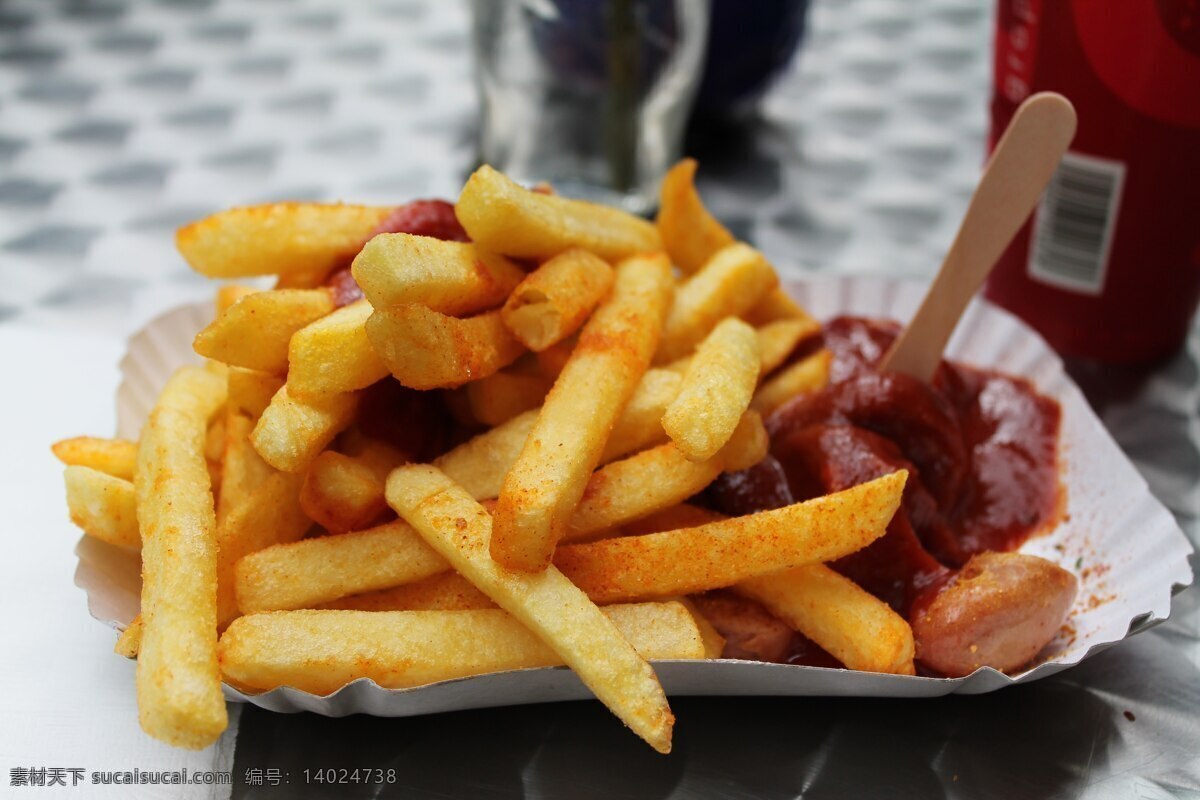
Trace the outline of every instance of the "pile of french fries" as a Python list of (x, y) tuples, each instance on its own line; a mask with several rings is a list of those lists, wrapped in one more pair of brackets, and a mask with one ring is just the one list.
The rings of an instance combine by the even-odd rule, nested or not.
[[(486, 165), (470, 176), (454, 209), (470, 243), (374, 231), (390, 209), (341, 205), (281, 204), (222, 212), (180, 230), (178, 247), (195, 270), (215, 278), (277, 275), (272, 291), (222, 285), (213, 322), (196, 335), (194, 347), (207, 363), (178, 369), (161, 393), (137, 442), (82, 437), (59, 442), (71, 519), (89, 536), (142, 554), (141, 615), (120, 635), (116, 651), (136, 659), (140, 722), (149, 734), (174, 745), (201, 749), (227, 726), (221, 681), (250, 693), (288, 686), (323, 695), (361, 678), (395, 689), (496, 671), (565, 664), (628, 726), (661, 753), (670, 750), (673, 716), (649, 660), (720, 658), (724, 641), (687, 595), (729, 586), (759, 602), (852, 669), (912, 674), (914, 638), (904, 619), (824, 563), (861, 549), (885, 533), (908, 477), (902, 471), (836, 494), (742, 517), (725, 518), (686, 502), (723, 473), (747, 469), (766, 456), (764, 416), (797, 393), (819, 389), (828, 378), (829, 353), (788, 360), (820, 327), (779, 289), (776, 272), (760, 252), (734, 239), (705, 209), (693, 185), (695, 162), (684, 161), (669, 172), (655, 223), (609, 208), (524, 189)], [(409, 463), (411, 456), (357, 426), (364, 391), (382, 380), (431, 393), (476, 434), (427, 463)], [(364, 299), (339, 307), (325, 280), (348, 261)]]

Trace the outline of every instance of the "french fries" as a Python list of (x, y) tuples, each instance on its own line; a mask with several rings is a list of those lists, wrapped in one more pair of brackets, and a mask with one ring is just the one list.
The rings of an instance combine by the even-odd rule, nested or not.
[(486, 425), (497, 426), (524, 412), (540, 407), (554, 382), (537, 373), (502, 370), (486, 378), (467, 384), (465, 388), (468, 405), (473, 419)]
[(769, 575), (753, 578), (738, 584), (735, 590), (760, 602), (772, 613), (815, 642), (850, 669), (875, 672), (912, 675), (916, 673), (913, 663), (915, 648), (912, 630), (907, 621), (885, 603), (823, 564), (809, 564)]
[(193, 348), (199, 355), (234, 366), (266, 372), (281, 374), (288, 369), (288, 347), (293, 334), (334, 310), (333, 300), (329, 292), (323, 289), (287, 289), (252, 293), (241, 298), (195, 337)]
[(117, 654), (133, 660), (137, 657), (140, 647), (143, 628), (140, 614), (133, 619), (130, 623), (119, 635), (113, 651)]
[(305, 514), (299, 503), (300, 476), (286, 473), (275, 473), (266, 479), (230, 511), (217, 527), (217, 624), (221, 629), (239, 614), (236, 593), (236, 566), (243, 557), (271, 546), (297, 541), (312, 527), (312, 522)]
[(62, 463), (68, 466), (88, 467), (117, 478), (132, 480), (136, 459), (137, 447), (136, 443), (125, 440), (82, 436), (60, 441), (51, 446), (52, 452)]
[(761, 352), (756, 331), (738, 318), (730, 317), (720, 323), (700, 345), (684, 377), (679, 394), (668, 407), (662, 419), (663, 428), (682, 453), (691, 460), (698, 462), (712, 458), (728, 440), (751, 401), (761, 369)]
[(450, 566), (402, 521), (394, 521), (363, 531), (306, 539), (298, 542), (270, 547), (247, 555), (235, 565), (235, 584), (238, 607), (243, 614), (307, 608), (347, 596), (419, 580), (447, 570)]
[(492, 519), (464, 490), (432, 466), (408, 465), (394, 470), (387, 482), (387, 501), (453, 567), (519, 621), (566, 663), (609, 709), (658, 752), (669, 753), (674, 719), (655, 673), (612, 623), (580, 590), (552, 566), (534, 575), (504, 568), (489, 556)]
[(141, 541), (138, 527), (134, 486), (132, 482), (87, 466), (74, 465), (66, 467), (64, 474), (68, 509), (71, 520), (89, 536), (123, 548), (140, 549)]
[(386, 589), (372, 591), (350, 596), (318, 605), (319, 608), (372, 611), (450, 610), (466, 610), (497, 607), (489, 598), (468, 581), (456, 572), (449, 570), (420, 580)]
[(680, 285), (666, 322), (656, 359), (656, 363), (668, 363), (685, 356), (725, 317), (738, 316), (750, 308), (778, 283), (775, 271), (762, 254), (745, 244), (735, 243), (716, 252), (701, 269)]
[(445, 315), (422, 305), (408, 304), (375, 310), (366, 322), (366, 329), (370, 342), (392, 375), (403, 385), (416, 389), (449, 388), (486, 377), (513, 362), (524, 352), (524, 348), (502, 323), (498, 310), (463, 319)]
[[(386, 688), (405, 688), (486, 673), (563, 664), (563, 658), (514, 617), (499, 609), (464, 611), (403, 611), (383, 612), (311, 610), (254, 615), (237, 620), (220, 639), (220, 661), (223, 672), (240, 685), (262, 690), (288, 686), (324, 696), (352, 681), (365, 677)], [(704, 657), (704, 646), (696, 623), (685, 607), (676, 602), (610, 606), (600, 612), (643, 659), (692, 659)]]
[(660, 236), (654, 225), (618, 209), (526, 190), (489, 166), (483, 165), (469, 178), (455, 207), (457, 217), (473, 241), (482, 248), (512, 257), (546, 259), (573, 248), (581, 248), (612, 262), (640, 253), (656, 252), (662, 249)]
[(218, 525), (224, 520), (231, 510), (245, 500), (274, 470), (264, 462), (251, 445), (249, 437), (255, 423), (251, 418), (235, 411), (227, 411), (225, 418), (225, 443), (222, 461), (222, 477), (221, 488), (216, 507)]
[(200, 368), (185, 367), (174, 374), (158, 399), (142, 432), (135, 473), (137, 511), (142, 547), (142, 584), (141, 603), (143, 630), (137, 665), (137, 696), (142, 727), (149, 735), (177, 746), (198, 749), (213, 743), (228, 723), (216, 658), (217, 567), (215, 510), (203, 450), (207, 422), (226, 400), (226, 383), (220, 376)]
[(385, 444), (369, 441), (363, 451), (356, 456), (330, 451), (322, 452), (308, 468), (300, 495), (300, 504), (306, 515), (334, 534), (365, 528), (385, 511), (384, 484), (388, 471), (406, 461), (404, 454)]
[(693, 159), (684, 159), (671, 168), (663, 179), (660, 195), (660, 208), (656, 221), (664, 246), (672, 261), (684, 274), (692, 274), (701, 269), (712, 255), (735, 241), (731, 233), (708, 212), (694, 186), (694, 180), (697, 164)]
[(288, 384), (298, 396), (350, 392), (370, 386), (388, 375), (388, 369), (374, 349), (366, 332), (366, 323), (373, 310), (367, 300), (363, 299), (341, 308), (295, 332), (291, 337), (288, 350)]
[(603, 260), (584, 250), (574, 249), (562, 253), (547, 261), (523, 279), (510, 294), (502, 309), (502, 319), (515, 337), (531, 350), (542, 351), (570, 336), (582, 326), (591, 312), (610, 292), (614, 278), (612, 268)]
[(648, 515), (676, 505), (702, 490), (723, 471), (730, 468), (742, 468), (760, 460), (766, 455), (767, 441), (761, 418), (751, 411), (742, 421), (726, 447), (731, 452), (716, 454), (708, 460), (698, 462), (689, 458), (675, 443), (667, 443), (609, 464), (591, 476), (579, 505), (572, 516), (565, 540), (575, 540), (613, 529)]
[(815, 320), (794, 300), (781, 288), (776, 288), (768, 293), (754, 306), (741, 316), (749, 323), (756, 326), (762, 326), (775, 322), (786, 320), (795, 320), (819, 327)]
[(228, 403), (232, 409), (246, 415), (252, 419), (257, 420), (275, 395), (283, 385), (284, 380), (281, 376), (271, 373), (231, 366), (228, 370)]
[(283, 472), (301, 472), (325, 447), (334, 437), (352, 422), (359, 400), (357, 393), (344, 393), (314, 396), (303, 399), (293, 397), (286, 383), (276, 394), (260, 416), (251, 435), (251, 441), (255, 449), (266, 463)]
[(199, 273), (214, 278), (231, 278), (272, 274), (282, 276), (317, 276), (318, 281), (357, 251), (389, 212), (391, 208), (332, 204), (298, 203), (277, 203), (268, 205), (228, 209), (181, 228), (176, 237), (177, 247), (190, 266)]
[(585, 327), (576, 348), (550, 392), (515, 464), (506, 475), (495, 514), (495, 526), (490, 545), (493, 558), (510, 568), (539, 572), (547, 565), (592, 472), (603, 452), (607, 437), (648, 366), (656, 346), (670, 297), (671, 278), (668, 262), (662, 257), (633, 257), (618, 265), (611, 299), (601, 306)]
[(236, 302), (246, 296), (260, 290), (256, 288), (235, 284), (225, 284), (218, 287), (214, 304), (217, 317), (221, 316)]
[(399, 305), (418, 304), (447, 315), (463, 316), (494, 308), (502, 303), (525, 276), (524, 271), (509, 259), (477, 248), (474, 244), (441, 240), (402, 233), (379, 234), (369, 241), (355, 258), (352, 267), (352, 275), (373, 307), (386, 308)]
[(883, 535), (900, 502), (907, 475), (903, 470), (850, 489), (778, 509), (706, 524), (695, 528), (563, 546), (556, 551), (554, 565), (595, 602), (624, 602), (685, 594), (731, 585), (747, 579), (803, 564), (829, 561), (858, 550)]
[(792, 398), (802, 393), (818, 391), (827, 384), (832, 355), (828, 350), (821, 350), (785, 368), (764, 383), (757, 391), (750, 406), (762, 414), (768, 415)]

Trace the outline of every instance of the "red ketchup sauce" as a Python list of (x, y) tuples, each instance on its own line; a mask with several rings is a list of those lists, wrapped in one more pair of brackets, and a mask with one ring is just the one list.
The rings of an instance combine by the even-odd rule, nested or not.
[[(724, 475), (699, 498), (706, 504), (726, 514), (747, 514), (842, 490), (902, 468), (910, 472), (902, 504), (884, 536), (868, 547), (830, 565), (909, 618), (975, 553), (1014, 550), (1037, 530), (1053, 522), (1061, 504), (1056, 452), (1061, 408), (1023, 379), (943, 361), (931, 387), (902, 374), (876, 372), (874, 368), (901, 328), (894, 322), (842, 316), (827, 323), (820, 342), (833, 354), (829, 385), (820, 392), (798, 396), (772, 414), (766, 423), (771, 439), (770, 457), (749, 471)], [(826, 666), (828, 655), (805, 639), (773, 660)]]

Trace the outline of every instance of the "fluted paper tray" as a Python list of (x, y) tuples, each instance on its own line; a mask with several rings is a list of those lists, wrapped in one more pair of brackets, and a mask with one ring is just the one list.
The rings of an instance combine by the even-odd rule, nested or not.
[[(1070, 631), (1051, 644), (1034, 667), (1012, 677), (984, 667), (966, 678), (944, 679), (872, 674), (844, 670), (726, 660), (657, 662), (654, 666), (667, 692), (676, 695), (800, 695), (918, 697), (958, 693), (983, 693), (1050, 675), (1169, 617), (1172, 596), (1191, 584), (1190, 544), (1167, 509), (1150, 494), (1147, 485), (1098, 420), (1056, 356), (1036, 333), (1007, 313), (981, 300), (973, 303), (950, 344), (949, 355), (958, 361), (1026, 377), (1063, 406), (1060, 453), (1068, 512), (1057, 528), (1028, 542), (1021, 551), (1047, 558), (1080, 575), (1080, 593), (1069, 621)], [(363, 678), (324, 698), (290, 688), (249, 695), (226, 685), (226, 697), (278, 711), (310, 711), (332, 716), (361, 713), (385, 716), (404, 716), (463, 709), (587, 698), (591, 695), (570, 670), (562, 667), (521, 670), (453, 680), (411, 689), (385, 689)], [(130, 340), (117, 398), (118, 436), (135, 439), (157, 394), (175, 367), (198, 360), (190, 348), (194, 335), (212, 317), (209, 303), (181, 306), (153, 320)], [(842, 277), (788, 281), (787, 290), (816, 317), (824, 320), (841, 313), (909, 319), (924, 293), (923, 285), (882, 278)], [(138, 611), (140, 584), (138, 556), (85, 537), (79, 542), (75, 583), (86, 591), (91, 616), (115, 627), (124, 627)]]

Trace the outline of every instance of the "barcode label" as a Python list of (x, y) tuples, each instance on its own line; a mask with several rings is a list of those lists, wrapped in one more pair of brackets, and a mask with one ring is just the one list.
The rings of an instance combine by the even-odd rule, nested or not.
[(1036, 280), (1062, 288), (1098, 296), (1103, 290), (1110, 248), (1117, 219), (1125, 170), (1123, 162), (1067, 152), (1049, 185), (1035, 215), (1028, 274)]

